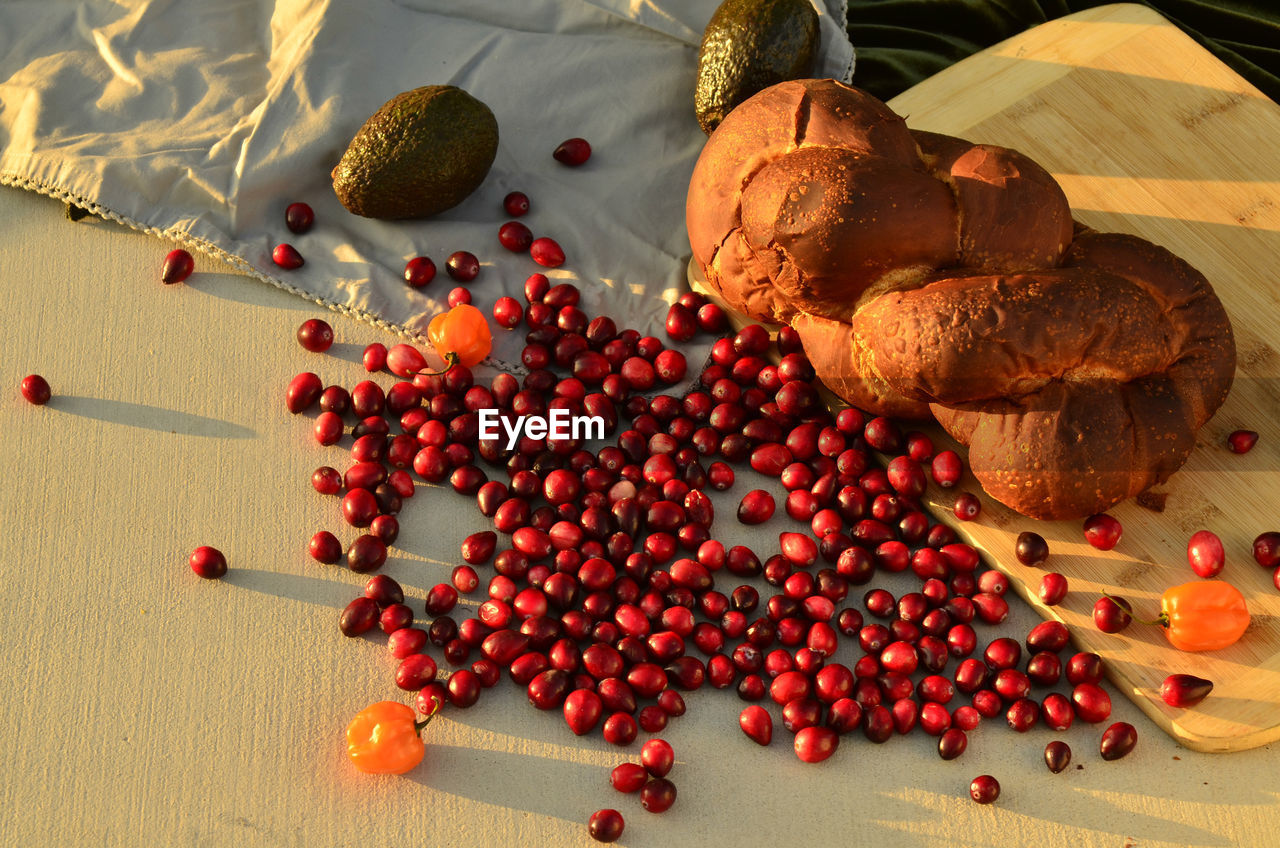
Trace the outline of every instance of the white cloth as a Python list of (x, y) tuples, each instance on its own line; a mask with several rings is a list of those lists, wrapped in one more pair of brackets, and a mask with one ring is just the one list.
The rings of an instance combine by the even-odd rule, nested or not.
[[(455, 250), (470, 250), (484, 263), (473, 289), (476, 304), (486, 308), (503, 293), (518, 295), (528, 274), (541, 270), (528, 256), (508, 253), (497, 242), (504, 194), (521, 189), (532, 199), (525, 224), (562, 244), (568, 261), (550, 277), (582, 282), (587, 312), (624, 318), (627, 325), (658, 335), (667, 304), (683, 286), (688, 248), (682, 210), (688, 177), (704, 140), (692, 107), (698, 42), (718, 0), (69, 0), (11, 0), (0, 4), (0, 181), (59, 197), (103, 215), (223, 257), (247, 272), (336, 309), (404, 332), (421, 333), (454, 284), (444, 273), (444, 259)], [(497, 159), (479, 191), (459, 206), (429, 220), (395, 222), (361, 219), (342, 208), (332, 191), (330, 172), (357, 129), (383, 102), (402, 91), (429, 84), (457, 84), (494, 111), (501, 132)], [(853, 65), (842, 0), (813, 0), (822, 17), (819, 75), (848, 79)], [(427, 290), (413, 291), (401, 280), (405, 261), (419, 254), (431, 256), (441, 271)], [(587, 165), (572, 170), (550, 156), (562, 139), (585, 136), (595, 150)], [(284, 208), (298, 199), (314, 207), (317, 223), (307, 234), (293, 235), (284, 226)], [(286, 272), (271, 263), (271, 250), (280, 241), (296, 245), (307, 264)], [(509, 338), (494, 357), (511, 358), (519, 346)]]

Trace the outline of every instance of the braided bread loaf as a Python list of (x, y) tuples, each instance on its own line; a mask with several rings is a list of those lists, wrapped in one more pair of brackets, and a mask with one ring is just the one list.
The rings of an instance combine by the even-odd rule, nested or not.
[(1064, 193), (1048, 172), (1017, 151), (909, 129), (883, 102), (832, 80), (800, 80), (772, 86), (736, 108), (709, 139), (693, 172), (687, 203), (687, 225), (695, 262), (730, 306), (758, 320), (793, 324), (822, 382), (846, 401), (869, 412), (907, 419), (933, 417), (969, 450), (969, 466), (988, 494), (1019, 512), (1039, 519), (1072, 518), (1097, 513), (1166, 479), (1187, 459), (1198, 431), (1225, 400), (1235, 371), (1235, 347), (1228, 317), (1204, 276), (1172, 253), (1134, 236), (1093, 232), (1074, 224)]

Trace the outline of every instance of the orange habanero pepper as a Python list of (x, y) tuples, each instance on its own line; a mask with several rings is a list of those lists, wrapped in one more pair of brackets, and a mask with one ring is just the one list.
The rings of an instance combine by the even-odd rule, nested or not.
[(429, 716), (419, 722), (413, 709), (402, 703), (391, 701), (379, 701), (367, 707), (356, 715), (346, 729), (348, 757), (359, 771), (374, 774), (404, 774), (418, 765), (425, 756), (425, 746), (419, 734), (433, 716)]
[(438, 353), (448, 366), (459, 364), (470, 367), (480, 363), (492, 350), (492, 336), (486, 319), (480, 309), (468, 304), (460, 304), (435, 316), (428, 325), (428, 337)]
[(1218, 580), (1201, 580), (1170, 587), (1161, 597), (1161, 613), (1157, 621), (1163, 628), (1168, 641), (1176, 648), (1185, 651), (1206, 651), (1224, 648), (1237, 642), (1250, 624), (1250, 617), (1243, 594), (1231, 584)]

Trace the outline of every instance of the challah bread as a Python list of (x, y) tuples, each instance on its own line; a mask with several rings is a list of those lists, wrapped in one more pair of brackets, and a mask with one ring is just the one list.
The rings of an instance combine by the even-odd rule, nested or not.
[(885, 105), (856, 89), (828, 80), (803, 80), (772, 86), (736, 108), (709, 139), (692, 176), (686, 214), (694, 256), (709, 284), (734, 308), (758, 320), (793, 324), (822, 382), (847, 401), (870, 412), (901, 418), (934, 418), (970, 450), (970, 467), (990, 496), (1038, 519), (1078, 517), (1098, 512), (1167, 478), (1186, 460), (1198, 431), (1224, 401), (1234, 373), (1235, 351), (1229, 319), (1205, 278), (1175, 255), (1135, 236), (1075, 231), (1066, 197), (1048, 172), (1017, 151), (909, 129)]

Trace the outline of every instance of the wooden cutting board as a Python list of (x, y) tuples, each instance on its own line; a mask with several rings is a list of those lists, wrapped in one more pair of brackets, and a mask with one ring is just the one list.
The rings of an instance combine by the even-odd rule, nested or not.
[[(1155, 492), (1164, 498), (1163, 512), (1129, 501), (1110, 510), (1125, 528), (1116, 550), (1099, 552), (1083, 541), (1081, 521), (1040, 522), (1017, 515), (984, 495), (970, 477), (951, 491), (932, 487), (926, 496), (931, 509), (982, 551), (988, 564), (1010, 575), (1014, 588), (1044, 616), (1066, 622), (1078, 647), (1104, 656), (1110, 681), (1180, 743), (1203, 752), (1242, 750), (1280, 739), (1280, 592), (1251, 555), (1252, 540), (1263, 531), (1280, 530), (1280, 214), (1280, 108), (1154, 11), (1128, 4), (1102, 7), (1042, 25), (950, 67), (889, 102), (910, 126), (1015, 148), (1038, 160), (1061, 182), (1078, 220), (1097, 229), (1135, 233), (1171, 249), (1199, 268), (1212, 282), (1233, 321), (1240, 362), (1229, 401), (1202, 431), (1188, 464)], [(1239, 644), (1215, 653), (1182, 653), (1171, 648), (1158, 627), (1135, 624), (1122, 634), (1103, 634), (1093, 627), (1090, 611), (1102, 592), (1126, 596), (1140, 617), (1155, 618), (1163, 589), (1196, 578), (1186, 562), (1186, 540), (1200, 528), (1220, 535), (1228, 553), (1223, 577), (1246, 593), (1254, 623)], [(1062, 605), (1046, 608), (1035, 595), (1044, 570), (1024, 567), (1013, 556), (1015, 537), (1031, 529), (1047, 538), (1052, 554), (1045, 568), (1066, 574), (1071, 590)], [(1160, 683), (1173, 672), (1195, 673), (1216, 683), (1211, 696), (1194, 709), (1170, 709), (1159, 697)], [(978, 492), (984, 505), (978, 521), (958, 522), (950, 511), (959, 491)], [(1226, 449), (1225, 436), (1237, 428), (1255, 429), (1262, 437), (1251, 453), (1237, 456)], [(935, 427), (929, 430), (939, 448), (956, 445)]]

